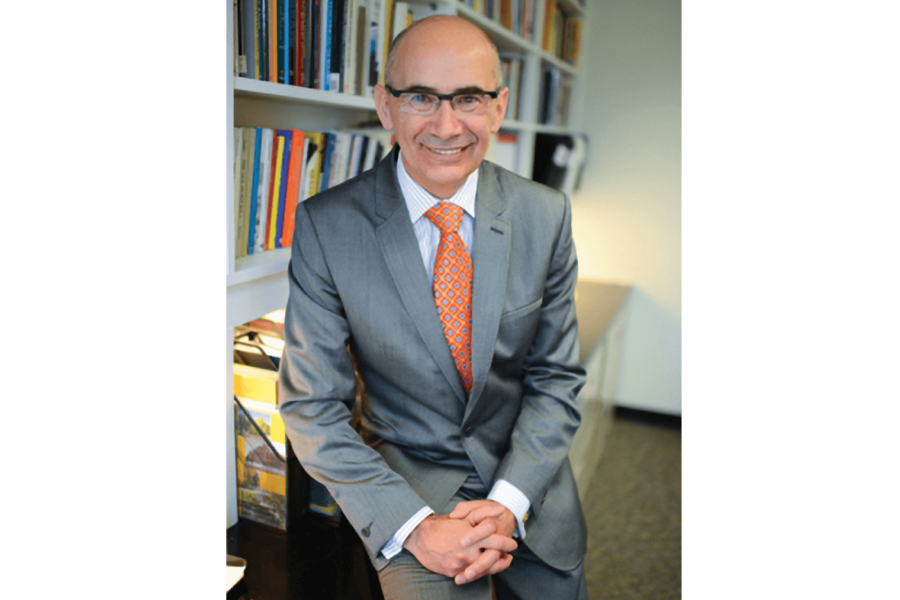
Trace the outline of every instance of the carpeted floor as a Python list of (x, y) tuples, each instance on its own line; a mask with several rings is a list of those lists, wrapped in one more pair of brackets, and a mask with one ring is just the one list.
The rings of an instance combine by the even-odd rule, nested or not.
[(665, 600), (681, 598), (681, 439), (680, 418), (666, 417), (618, 408), (616, 412), (605, 448), (584, 500), (584, 510), (588, 528), (586, 571), (589, 599), (594, 600)]

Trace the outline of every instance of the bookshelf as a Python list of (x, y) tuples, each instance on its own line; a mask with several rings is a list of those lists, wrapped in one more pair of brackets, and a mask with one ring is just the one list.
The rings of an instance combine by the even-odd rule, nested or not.
[[(286, 272), (290, 256), (290, 248), (282, 248), (235, 258), (235, 162), (234, 127), (257, 127), (319, 131), (356, 128), (364, 123), (377, 123), (373, 98), (252, 79), (234, 75), (237, 0), (227, 0), (226, 109), (226, 287), (226, 448), (227, 454), (226, 497), (227, 527), (235, 524), (238, 517), (235, 473), (232, 340), (234, 327), (286, 306), (288, 291)], [(481, 27), (493, 40), (501, 54), (521, 60), (521, 70), (518, 111), (515, 119), (505, 119), (501, 132), (516, 135), (513, 171), (531, 178), (536, 133), (573, 133), (579, 131), (581, 109), (578, 100), (579, 68), (543, 48), (544, 12), (548, 4), (557, 6), (573, 19), (585, 22), (585, 8), (575, 0), (494, 0), (495, 14), (486, 14), (487, 0), (439, 0), (430, 2), (407, 2), (413, 20), (433, 14), (457, 15)], [(567, 105), (568, 118), (566, 124), (541, 123), (541, 89), (547, 69), (555, 69), (559, 77), (571, 84)], [(532, 5), (534, 10), (533, 27), (527, 39), (504, 26), (501, 10)], [(365, 7), (373, 0), (358, 0)]]

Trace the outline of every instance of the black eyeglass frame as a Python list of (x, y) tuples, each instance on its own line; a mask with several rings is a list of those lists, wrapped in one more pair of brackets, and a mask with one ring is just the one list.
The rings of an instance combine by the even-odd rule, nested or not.
[(393, 96), (399, 98), (403, 93), (429, 95), (437, 98), (440, 100), (446, 100), (452, 102), (453, 98), (461, 96), (471, 96), (486, 95), (492, 99), (497, 99), (500, 90), (492, 91), (473, 91), (444, 94), (419, 90), (396, 90), (385, 84), (384, 88), (390, 92)]
[(453, 106), (453, 99), (457, 97), (470, 96), (487, 96), (492, 100), (496, 100), (502, 88), (494, 91), (472, 91), (444, 94), (419, 90), (396, 90), (386, 84), (384, 88), (392, 94), (395, 98), (400, 98), (402, 94), (415, 94), (431, 96), (437, 98), (438, 102), (435, 105), (435, 112), (441, 101), (446, 100)]

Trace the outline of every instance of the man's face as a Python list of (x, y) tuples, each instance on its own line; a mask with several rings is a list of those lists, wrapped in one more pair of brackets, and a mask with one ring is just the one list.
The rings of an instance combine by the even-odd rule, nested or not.
[[(504, 88), (483, 114), (471, 114), (455, 111), (448, 101), (442, 101), (434, 115), (424, 116), (409, 114), (401, 110), (401, 100), (394, 97), (381, 86), (376, 86), (376, 106), (382, 123), (386, 129), (392, 130), (401, 148), (405, 168), (413, 179), (433, 195), (441, 199), (448, 198), (461, 187), (469, 175), (477, 169), (488, 149), (491, 133), (498, 131), (502, 122), (508, 97), (508, 90)], [(494, 91), (497, 87), (493, 53), (484, 40), (465, 30), (455, 31), (441, 26), (428, 28), (424, 27), (410, 33), (400, 48), (391, 84), (394, 89), (410, 89), (423, 92), (446, 93), (481, 91)]]

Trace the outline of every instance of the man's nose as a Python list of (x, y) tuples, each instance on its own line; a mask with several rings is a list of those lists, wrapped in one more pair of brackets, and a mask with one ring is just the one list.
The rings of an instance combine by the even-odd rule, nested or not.
[(435, 134), (444, 139), (453, 137), (461, 133), (464, 129), (455, 110), (454, 110), (450, 101), (443, 100), (439, 102), (438, 108), (433, 118), (433, 129)]

